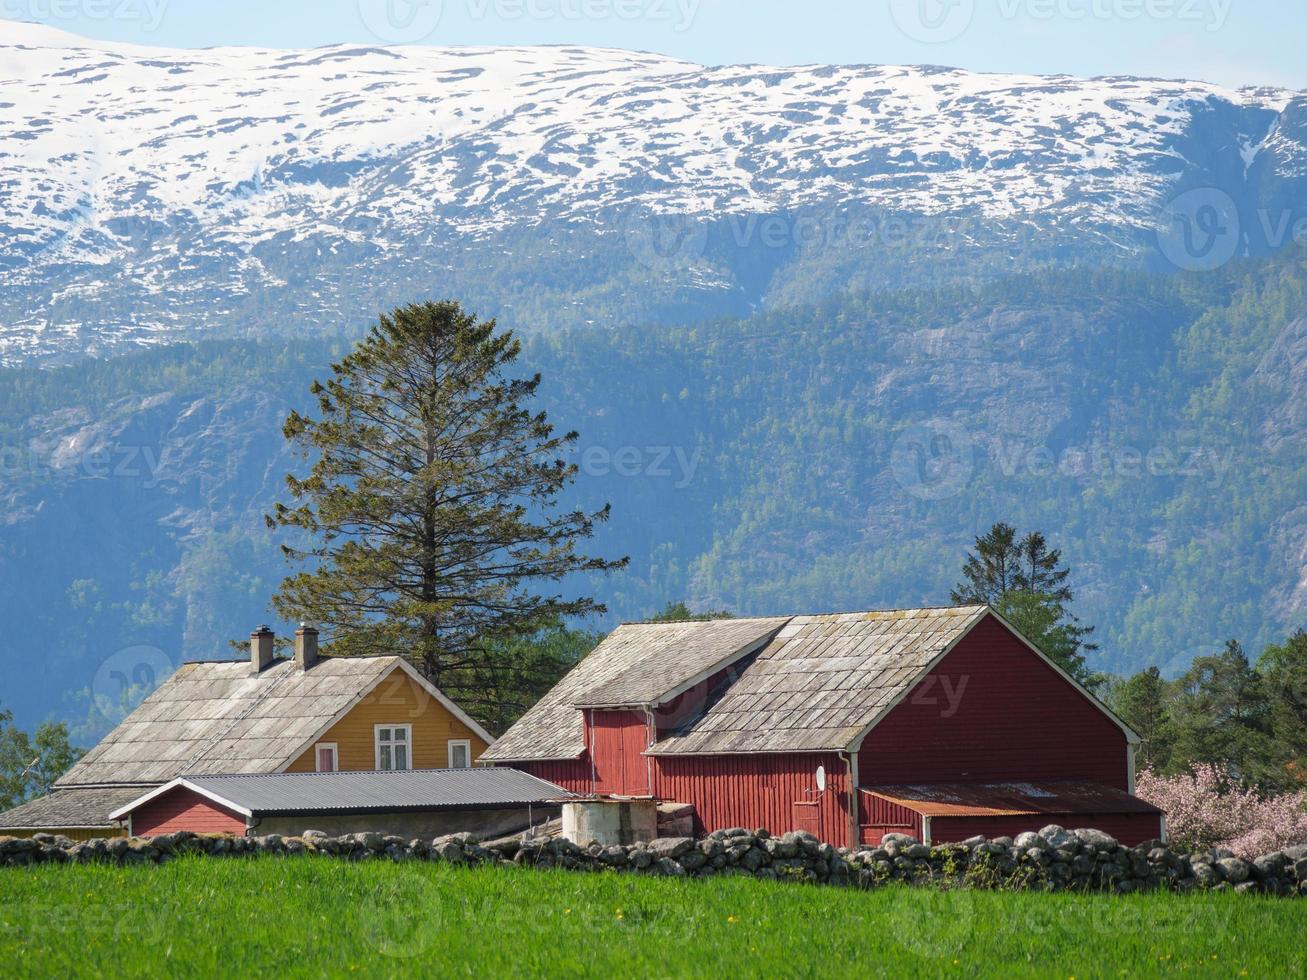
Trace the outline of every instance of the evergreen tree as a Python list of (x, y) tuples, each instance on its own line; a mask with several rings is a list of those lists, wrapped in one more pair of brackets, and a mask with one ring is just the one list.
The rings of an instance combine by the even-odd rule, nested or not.
[(568, 627), (562, 620), (553, 620), (531, 633), (487, 643), (482, 662), (468, 672), (468, 682), (477, 692), (480, 719), (491, 732), (502, 733), (605, 638), (601, 632)]
[(1280, 777), (1268, 763), (1272, 754), (1268, 735), (1269, 711), (1263, 680), (1253, 668), (1239, 643), (1231, 639), (1221, 653), (1197, 658), (1176, 684), (1176, 694), (1168, 708), (1175, 735), (1171, 768), (1186, 767), (1194, 762), (1227, 765), (1240, 779), (1278, 784)]
[(1108, 696), (1108, 702), (1115, 712), (1140, 735), (1142, 741), (1136, 759), (1139, 768), (1166, 772), (1171, 759), (1173, 736), (1169, 720), (1170, 687), (1154, 665), (1112, 686)]
[(1016, 527), (1000, 521), (976, 540), (974, 553), (968, 553), (963, 566), (962, 580), (951, 592), (952, 601), (961, 604), (989, 604), (1007, 619), (1035, 645), (1081, 683), (1092, 688), (1101, 685), (1106, 678), (1090, 669), (1083, 654), (1098, 648), (1086, 639), (1094, 628), (1081, 625), (1068, 608), (1074, 596), (1067, 582), (1071, 570), (1062, 565), (1060, 550), (1049, 550), (1045, 537), (1036, 531), (1019, 538)]
[(693, 612), (685, 601), (669, 602), (662, 611), (651, 618), (650, 622), (658, 623), (683, 622), (729, 619), (735, 618), (733, 613), (725, 610), (711, 610), (697, 613)]
[(1257, 668), (1269, 706), (1269, 719), (1275, 754), (1273, 762), (1284, 770), (1286, 781), (1300, 785), (1307, 784), (1307, 632), (1299, 630), (1284, 643), (1267, 647), (1258, 661)]
[(510, 376), (521, 346), (512, 335), (446, 301), (403, 307), (386, 316), (333, 368), (330, 380), (314, 383), (317, 417), (291, 412), (283, 434), (312, 463), (308, 475), (286, 477), (293, 505), (278, 504), (268, 525), (300, 532), (309, 542), (283, 545), (287, 558), (311, 566), (284, 580), (272, 604), (285, 619), (313, 621), (323, 628), (325, 647), (333, 655), (396, 654), (407, 657), (436, 684), (485, 718), (511, 707), (504, 693), (521, 674), (512, 662), (515, 639), (556, 628), (561, 619), (604, 611), (591, 597), (565, 598), (553, 591), (568, 576), (612, 570), (627, 562), (583, 556), (577, 547), (610, 512), (561, 509), (557, 497), (574, 482), (577, 468), (562, 457), (577, 441), (578, 433), (557, 434), (544, 413), (527, 409), (542, 379)]

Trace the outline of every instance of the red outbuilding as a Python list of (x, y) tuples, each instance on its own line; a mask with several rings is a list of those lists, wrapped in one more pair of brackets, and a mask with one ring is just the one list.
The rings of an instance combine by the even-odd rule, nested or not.
[(514, 766), (581, 794), (645, 797), (694, 805), (698, 832), (737, 826), (809, 831), (834, 844), (875, 843), (887, 832), (909, 833), (931, 843), (1017, 833), (1055, 823), (1070, 827), (1096, 827), (1132, 844), (1164, 836), (1161, 811), (1133, 797), (1135, 732), (987, 606), (972, 606), (780, 618), (621, 625), (483, 755), (483, 761)]

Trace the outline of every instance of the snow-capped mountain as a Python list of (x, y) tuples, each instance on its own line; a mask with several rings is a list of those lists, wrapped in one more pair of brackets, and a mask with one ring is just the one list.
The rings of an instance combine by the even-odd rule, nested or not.
[[(836, 66), (707, 68), (658, 55), (571, 47), (513, 48), (337, 47), (288, 51), (249, 49), (168, 50), (87, 41), (46, 27), (0, 21), (0, 363), (54, 358), (168, 337), (334, 328), (369, 318), (380, 305), (454, 290), (524, 326), (575, 315), (619, 322), (741, 307), (802, 291), (793, 268), (822, 250), (847, 264), (849, 233), (886, 268), (884, 216), (946, 222), (948, 251), (1024, 241), (1033, 259), (1094, 246), (1119, 255), (1145, 248), (1162, 206), (1180, 190), (1209, 187), (1243, 209), (1267, 199), (1307, 201), (1307, 96), (1269, 88), (1233, 90), (1198, 82), (980, 74), (933, 67)], [(762, 231), (741, 216), (783, 215), (788, 224)], [(667, 230), (648, 216), (692, 216), (697, 223)], [(867, 222), (855, 233), (831, 230), (852, 214)]]

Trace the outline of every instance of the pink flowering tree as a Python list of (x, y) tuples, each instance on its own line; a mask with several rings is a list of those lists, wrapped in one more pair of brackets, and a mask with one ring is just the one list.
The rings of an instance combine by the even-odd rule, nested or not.
[(1136, 785), (1137, 795), (1165, 811), (1169, 840), (1176, 846), (1197, 849), (1225, 847), (1243, 857), (1251, 858), (1293, 845), (1307, 843), (1307, 792), (1302, 791), (1276, 796), (1265, 796), (1242, 786), (1225, 769), (1212, 765), (1198, 764), (1191, 771), (1173, 776), (1160, 776), (1147, 769), (1139, 774)]

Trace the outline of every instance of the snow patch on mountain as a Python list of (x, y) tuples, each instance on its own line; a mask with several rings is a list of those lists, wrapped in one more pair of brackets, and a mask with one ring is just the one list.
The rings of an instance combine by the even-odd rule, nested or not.
[[(438, 228), (467, 237), (558, 221), (605, 225), (615, 208), (700, 215), (741, 214), (856, 204), (913, 214), (1024, 220), (1082, 228), (1146, 228), (1176, 177), (1195, 166), (1185, 141), (1199, 117), (1228, 114), (1236, 120), (1228, 143), (1247, 171), (1293, 93), (1277, 89), (1230, 89), (1199, 82), (978, 73), (927, 66), (704, 67), (660, 55), (580, 47), (427, 48), (344, 45), (308, 50), (237, 48), (177, 50), (88, 41), (43, 26), (0, 24), (0, 282), (36, 289), (59, 268), (101, 268), (106, 279), (84, 277), (89, 291), (108, 289), (116, 271), (145, 295), (203, 289), (184, 275), (196, 255), (222, 254), (239, 294), (277, 281), (255, 254), (263, 243), (309, 244), (325, 255), (353, 247), (408, 252)], [(132, 325), (101, 323), (88, 327), (99, 335)], [(12, 332), (0, 338), (0, 351), (23, 339)], [(163, 313), (136, 318), (164, 324)]]

